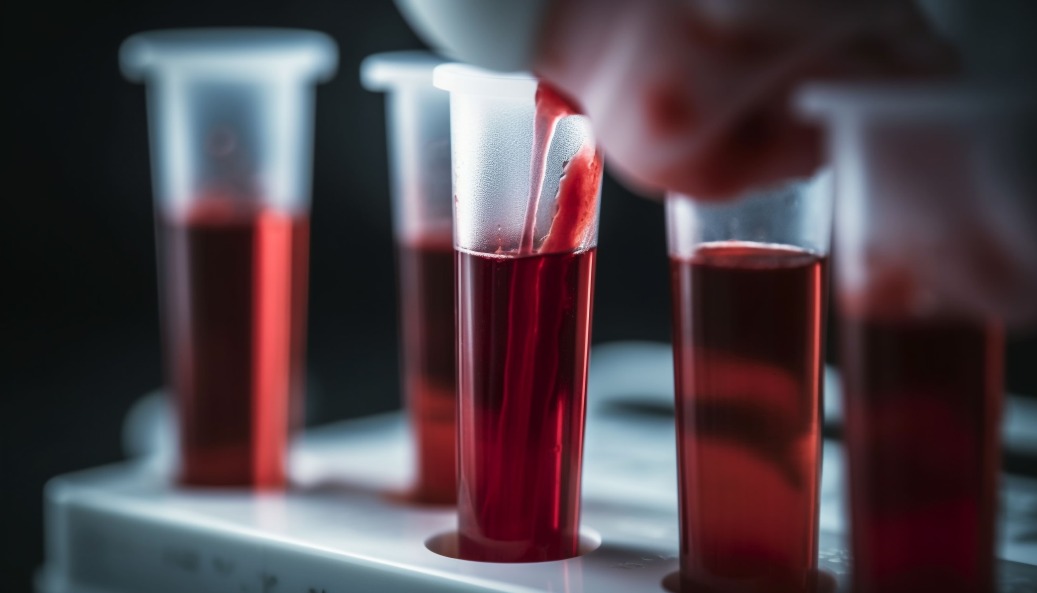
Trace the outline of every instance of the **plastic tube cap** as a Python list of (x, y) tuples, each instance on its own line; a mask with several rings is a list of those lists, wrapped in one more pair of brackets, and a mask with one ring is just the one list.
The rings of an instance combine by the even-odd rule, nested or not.
[(1032, 90), (1011, 89), (965, 84), (814, 84), (806, 86), (798, 95), (797, 102), (800, 112), (809, 117), (823, 119), (860, 118), (866, 121), (873, 118), (885, 121), (936, 121), (955, 120), (972, 117), (1011, 116), (1033, 108), (1035, 95)]
[(536, 92), (537, 81), (531, 74), (523, 72), (503, 73), (460, 64), (446, 64), (435, 68), (433, 75), (433, 84), (438, 88), (454, 93), (471, 94), (489, 96), (524, 98), (530, 97)]
[(271, 28), (203, 28), (162, 30), (140, 33), (132, 36), (123, 43), (120, 50), (120, 62), (124, 75), (130, 80), (142, 80), (154, 75), (173, 72), (189, 74), (218, 71), (230, 74), (263, 74), (274, 77), (288, 75), (299, 78), (323, 81), (332, 77), (337, 66), (338, 51), (335, 42), (325, 34), (310, 30)]
[(434, 68), (448, 62), (445, 58), (429, 51), (397, 51), (374, 54), (364, 59), (361, 64), (360, 71), (361, 82), (365, 89), (372, 91), (383, 91), (406, 85), (418, 85), (427, 86), (432, 84)]

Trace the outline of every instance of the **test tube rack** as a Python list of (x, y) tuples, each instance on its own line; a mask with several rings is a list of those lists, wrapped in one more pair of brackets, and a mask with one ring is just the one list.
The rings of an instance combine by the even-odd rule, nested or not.
[[(323, 593), (403, 591), (527, 593), (551, 591), (606, 593), (672, 591), (677, 565), (678, 534), (674, 432), (666, 398), (672, 385), (663, 351), (637, 346), (595, 352), (590, 382), (582, 518), (585, 554), (565, 561), (521, 564), (496, 564), (459, 560), (431, 550), (447, 548), (456, 520), (451, 508), (410, 505), (400, 497), (408, 481), (410, 447), (404, 416), (394, 413), (352, 420), (308, 431), (292, 452), (292, 487), (283, 493), (246, 493), (234, 490), (186, 490), (171, 485), (168, 452), (54, 478), (46, 487), (46, 563), (36, 576), (39, 593), (221, 592), (234, 593)], [(1037, 592), (1037, 480), (1008, 475), (1002, 478), (1001, 592)], [(838, 442), (825, 440), (821, 501), (819, 567), (834, 579), (837, 592), (845, 591), (848, 566), (841, 488), (843, 470)], [(630, 377), (641, 377), (634, 392)]]

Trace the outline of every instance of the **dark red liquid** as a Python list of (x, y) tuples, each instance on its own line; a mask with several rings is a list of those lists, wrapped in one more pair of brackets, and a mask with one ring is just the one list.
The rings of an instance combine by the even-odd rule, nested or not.
[(817, 559), (818, 492), (821, 436), (820, 427), (825, 260), (817, 255), (794, 248), (751, 243), (729, 242), (702, 245), (690, 259), (670, 259), (673, 296), (681, 535), (680, 560), (682, 586), (687, 591), (813, 592)]
[(963, 320), (890, 319), (847, 314), (841, 327), (847, 446), (849, 461), (854, 593), (892, 593), (930, 591), (945, 593), (988, 593), (996, 590), (994, 570), (994, 527), (999, 461), (999, 424), (1002, 393), (1002, 336), (996, 327)]
[(521, 562), (556, 560), (577, 555), (579, 538), (580, 485), (595, 250), (505, 258), (457, 251), (459, 394), (459, 553), (464, 559), (499, 562)]
[(308, 215), (293, 217), (291, 249), (291, 281), (289, 388), (289, 440), (302, 433), (305, 427), (306, 348), (309, 274), (310, 220)]
[(413, 494), (418, 501), (452, 505), (456, 500), (457, 487), (456, 470), (456, 429), (454, 281), (454, 254), (451, 234), (440, 237), (400, 244), (398, 249), (403, 350), (402, 364), (404, 387), (415, 439), (417, 474)]
[(285, 457), (292, 409), (302, 392), (302, 368), (309, 217), (245, 207), (231, 200), (200, 201), (185, 216), (160, 218), (159, 227), (168, 381), (176, 397), (180, 428), (180, 480), (184, 485), (278, 487), (285, 482)]

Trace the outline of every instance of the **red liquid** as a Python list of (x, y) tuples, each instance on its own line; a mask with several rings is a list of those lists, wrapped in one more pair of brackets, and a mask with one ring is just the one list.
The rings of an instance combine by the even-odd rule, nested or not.
[(497, 257), (457, 251), (459, 394), (459, 553), (464, 559), (499, 562), (546, 561), (572, 557), (578, 554), (581, 468), (595, 249), (580, 252), (513, 257)]
[(820, 426), (825, 259), (795, 248), (751, 243), (727, 242), (702, 245), (691, 259), (671, 259), (674, 317), (681, 536), (680, 562), (682, 587), (687, 591), (813, 592), (816, 585), (818, 494), (821, 435)]
[(892, 593), (930, 591), (945, 593), (987, 593), (996, 590), (994, 568), (994, 528), (999, 460), (999, 424), (1002, 393), (1002, 338), (998, 328), (971, 321), (947, 319), (925, 321), (848, 315), (841, 328), (852, 528), (853, 580), (855, 593)]
[(403, 376), (405, 392), (416, 443), (417, 476), (413, 494), (418, 501), (441, 504), (454, 504), (457, 495), (456, 462), (456, 415), (454, 317), (454, 254), (451, 235), (424, 241), (400, 244), (399, 249), (400, 291), (403, 346)]
[(285, 456), (292, 408), (301, 397), (302, 375), (309, 217), (244, 207), (230, 200), (201, 201), (183, 218), (162, 218), (159, 222), (160, 250), (163, 267), (163, 301), (168, 381), (176, 397), (180, 427), (180, 480), (184, 485), (278, 487), (285, 482)]
[(306, 339), (309, 274), (310, 223), (308, 214), (293, 219), (291, 254), (291, 281), (290, 344), (289, 379), (289, 441), (295, 436), (301, 434), (305, 427), (305, 419)]

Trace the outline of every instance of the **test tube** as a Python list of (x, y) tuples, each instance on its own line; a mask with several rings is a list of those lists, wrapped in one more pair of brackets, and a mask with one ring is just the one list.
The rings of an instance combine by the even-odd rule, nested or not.
[[(969, 265), (981, 270), (987, 288), (999, 283), (1013, 258), (1037, 255), (1005, 249), (1017, 229), (1013, 221), (1034, 220), (1020, 214), (1017, 205), (1032, 201), (1032, 193), (1019, 200), (1017, 181), (1033, 172), (1012, 171), (1014, 151), (1032, 138), (1016, 144), (1026, 127), (1012, 124), (1021, 104), (961, 87), (816, 87), (804, 95), (804, 108), (826, 123), (836, 180), (835, 260), (846, 449), (848, 456), (853, 591), (857, 593), (932, 591), (980, 593), (996, 590), (994, 548), (1002, 384), (1003, 338), (999, 320), (971, 304), (968, 287), (957, 280)], [(976, 232), (993, 219), (1000, 231), (994, 236)]]
[(133, 35), (123, 43), (120, 55), (124, 76), (147, 85), (165, 368), (168, 386), (174, 397), (179, 421), (179, 483), (190, 486), (241, 486), (276, 489), (285, 483), (286, 449), (293, 422), (301, 421), (309, 230), (310, 173), (315, 82), (331, 77), (338, 57), (334, 41), (319, 32), (284, 29), (199, 29), (157, 31)]
[(748, 193), (730, 202), (699, 202), (678, 193), (667, 195), (666, 213), (671, 272), (680, 520), (680, 580), (684, 591), (815, 591), (816, 584), (824, 325), (831, 205), (829, 177), (822, 174), (814, 182), (795, 181)]
[(462, 559), (498, 562), (548, 561), (572, 557), (578, 554), (581, 478), (587, 371), (602, 164), (585, 117), (577, 115), (559, 96), (526, 75), (500, 74), (450, 63), (434, 70), (434, 85), (450, 92), (455, 229), (458, 384), (458, 544)]
[(404, 395), (413, 432), (416, 474), (411, 494), (418, 503), (454, 504), (456, 500), (456, 402), (454, 328), (454, 267), (450, 154), (449, 94), (432, 86), (432, 69), (445, 61), (426, 51), (402, 51), (371, 55), (361, 65), (361, 78), (366, 89), (386, 91), (387, 119), (394, 225), (397, 254), (402, 353), (401, 362)]

